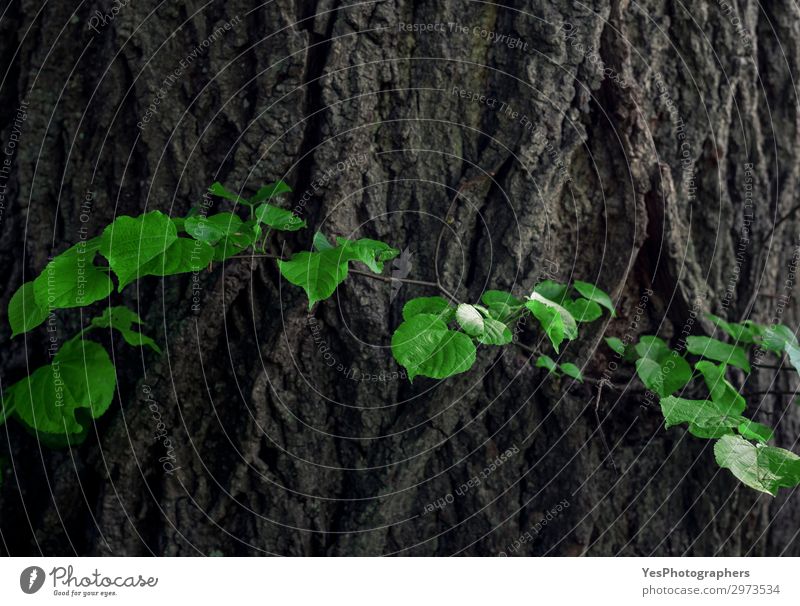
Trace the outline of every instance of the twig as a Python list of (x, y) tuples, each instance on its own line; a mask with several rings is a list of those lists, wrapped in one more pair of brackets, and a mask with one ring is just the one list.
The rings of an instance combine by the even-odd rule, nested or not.
[[(386, 282), (396, 282), (420, 285), (436, 288), (452, 302), (456, 304), (460, 303), (456, 296), (443, 286), (439, 269), (439, 253), (446, 226), (452, 218), (451, 214), (458, 199), (464, 190), (469, 186), (494, 176), (495, 172), (493, 171), (462, 183), (451, 200), (438, 235), (434, 258), (434, 266), (436, 279), (436, 283), (424, 281), (382, 276), (383, 275), (354, 270), (350, 270), (349, 273), (355, 274)], [(234, 255), (228, 259), (265, 258), (279, 260), (285, 260), (278, 256), (270, 254), (254, 254)]]
[[(612, 383), (607, 379), (603, 378), (598, 379), (593, 377), (584, 376), (583, 381), (588, 384), (597, 386), (601, 386), (601, 385), (616, 391), (623, 391), (626, 389), (625, 386), (619, 385)], [(634, 393), (634, 390), (629, 390), (628, 389), (629, 393)]]
[[(606, 378), (596, 379), (589, 377), (584, 377), (584, 381), (597, 385), (597, 393), (594, 412), (598, 427), (598, 432), (600, 435), (603, 446), (607, 454), (606, 456), (610, 461), (614, 471), (619, 476), (619, 471), (616, 465), (604, 433), (599, 415), (599, 408), (602, 390), (603, 386), (608, 386), (619, 390), (620, 388), (611, 384)], [(538, 350), (517, 341), (513, 341), (516, 346), (532, 355), (537, 355), (541, 353)]]
[(537, 348), (533, 348), (518, 341), (513, 341), (514, 345), (532, 355), (540, 355), (541, 353)]
[(277, 255), (271, 254), (260, 254), (252, 253), (254, 254), (240, 255), (235, 255), (225, 258), (228, 259), (240, 259), (261, 258), (265, 258), (279, 260), (283, 261), (287, 260)]
[(362, 276), (385, 282), (397, 282), (431, 287), (435, 289), (440, 287), (434, 282), (389, 276), (382, 275), (358, 270), (349, 270), (348, 274), (353, 274)]
[(800, 204), (791, 209), (785, 214), (776, 221), (773, 226), (773, 230), (777, 228), (781, 224), (788, 219), (796, 214), (800, 209)]
[[(458, 304), (458, 300), (448, 291), (438, 284), (434, 282), (389, 276), (385, 276), (378, 274), (356, 270), (349, 270), (348, 274), (354, 274), (385, 282), (397, 282), (425, 286), (437, 289), (443, 294), (453, 301)], [(272, 254), (255, 254), (235, 255), (227, 258), (234, 259), (264, 258), (285, 261), (282, 257)]]

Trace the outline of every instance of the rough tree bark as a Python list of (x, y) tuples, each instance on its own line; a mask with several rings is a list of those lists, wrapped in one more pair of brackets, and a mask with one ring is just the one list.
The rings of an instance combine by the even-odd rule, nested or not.
[[(440, 258), (443, 282), (463, 300), (476, 300), (485, 288), (506, 288), (522, 294), (543, 275), (595, 281), (618, 299), (620, 314), (567, 349), (590, 376), (601, 377), (613, 361), (603, 335), (707, 333), (702, 311), (753, 318), (797, 323), (797, 301), (780, 299), (799, 242), (794, 202), (798, 186), (798, 101), (793, 78), (799, 62), (800, 16), (795, 2), (552, 1), (487, 3), (475, 1), (300, 2), (126, 3), (117, 10), (83, 3), (24, 0), (8, 4), (2, 15), (2, 142), (12, 146), (2, 214), (3, 311), (13, 291), (86, 230), (93, 236), (116, 215), (152, 210), (185, 214), (214, 179), (248, 192), (279, 177), (295, 187), (289, 201), (315, 230), (382, 239), (411, 254), (410, 278), (432, 280), (437, 232), (446, 223)], [(397, 372), (388, 345), (405, 299), (435, 292), (405, 284), (392, 299), (392, 285), (352, 275), (333, 298), (308, 311), (302, 291), (281, 281), (272, 261), (232, 260), (194, 277), (150, 278), (114, 297), (138, 309), (165, 352), (161, 356), (109, 341), (119, 373), (119, 396), (83, 445), (70, 451), (45, 449), (14, 422), (3, 427), (6, 478), (0, 498), (3, 553), (17, 554), (434, 555), (512, 553), (510, 546), (528, 530), (533, 537), (513, 553), (565, 555), (800, 554), (800, 508), (795, 491), (760, 497), (714, 465), (710, 443), (665, 429), (657, 406), (634, 391), (603, 390), (595, 414), (596, 385), (546, 378), (521, 348), (481, 349), (474, 370), (445, 381), (357, 381), (329, 362), (370, 374)], [(6, 386), (47, 359), (44, 329), (12, 341), (3, 315), (2, 380)], [(800, 412), (789, 397), (748, 397), (757, 419), (777, 426), (777, 444), (791, 449), (800, 433)], [(159, 413), (175, 446), (178, 472), (165, 474), (153, 410)], [(312, 229), (273, 241), (274, 252), (308, 249)], [(520, 449), (478, 484), (458, 490), (507, 449)], [(64, 337), (78, 329), (80, 313), (60, 313)], [(745, 389), (768, 390), (774, 377), (760, 370)], [(412, 23), (445, 23), (439, 31), (407, 31)], [(496, 106), (458, 94), (462, 90), (497, 99)], [(454, 190), (466, 183), (464, 194), (445, 218)], [(614, 381), (625, 384), (631, 369), (620, 366)], [(561, 503), (538, 534), (531, 529)], [(491, 40), (482, 30), (521, 40)], [(521, 340), (534, 346), (540, 337), (524, 332)], [(773, 385), (789, 389), (788, 374)]]

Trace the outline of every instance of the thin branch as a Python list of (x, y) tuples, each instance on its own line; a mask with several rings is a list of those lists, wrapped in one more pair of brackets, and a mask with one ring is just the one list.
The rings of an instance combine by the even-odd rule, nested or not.
[[(435, 282), (388, 276), (351, 269), (348, 273), (362, 276), (376, 280), (386, 282), (396, 282), (424, 286), (436, 289), (456, 303), (459, 302), (451, 293)], [(227, 258), (232, 259), (240, 259), (263, 258), (285, 261), (281, 256), (270, 254), (255, 254), (235, 255)]]
[(513, 341), (513, 344), (524, 351), (532, 355), (541, 355), (541, 352), (536, 348), (531, 347), (522, 343), (518, 341)]
[[(448, 207), (440, 230), (438, 235), (434, 258), (434, 265), (436, 282), (425, 281), (391, 277), (351, 269), (349, 273), (359, 275), (386, 282), (397, 282), (431, 287), (437, 289), (452, 302), (456, 305), (460, 303), (456, 296), (443, 286), (439, 269), (439, 253), (446, 226), (452, 219), (451, 214), (458, 199), (465, 189), (469, 186), (494, 176), (496, 172), (492, 171), (464, 182), (459, 186)], [(265, 258), (279, 260), (285, 260), (278, 256), (270, 254), (254, 254), (234, 255), (228, 259)]]
[(607, 387), (616, 391), (623, 391), (624, 387), (620, 385), (614, 384), (604, 378), (599, 379), (592, 377), (584, 376), (583, 381), (588, 384), (598, 386), (598, 387), (602, 386)]
[[(609, 388), (619, 392), (636, 393), (640, 390), (629, 390), (627, 386), (617, 385), (605, 378), (582, 377), (584, 382), (597, 387), (597, 393), (594, 412), (603, 446), (616, 474), (620, 474), (605, 436), (599, 414), (599, 406), (603, 387)], [(357, 270), (349, 270), (349, 273), (388, 283), (396, 282), (428, 287), (438, 290), (456, 304), (459, 302), (454, 295), (441, 285), (438, 269), (438, 254), (442, 233), (441, 231), (437, 245), (435, 268), (436, 267), (437, 282), (395, 277)], [(538, 348), (529, 346), (515, 339), (512, 344), (532, 356), (539, 356), (543, 354)], [(255, 253), (247, 255), (235, 255), (229, 258), (243, 259), (252, 258), (265, 258), (279, 260), (284, 260), (279, 255)], [(469, 181), (460, 187), (453, 199), (448, 210), (448, 216), (456, 200)], [(765, 392), (777, 395), (788, 395), (788, 393), (774, 392)], [(772, 368), (767, 366), (756, 366), (760, 368)], [(758, 395), (758, 391), (752, 395)]]
[(460, 302), (453, 294), (452, 294), (440, 284), (435, 285), (440, 291), (445, 296), (450, 299), (450, 301), (459, 306)]
[[(611, 451), (602, 428), (602, 423), (599, 416), (599, 405), (603, 386), (616, 387), (604, 378), (598, 380), (586, 376), (583, 380), (597, 385), (597, 395), (594, 410), (594, 412), (598, 427), (598, 431), (604, 448), (607, 454), (606, 458), (610, 460), (613, 469), (619, 476), (619, 471), (616, 465)], [(541, 353), (536, 349), (518, 341), (513, 341), (516, 346), (532, 355), (538, 355)]]
[(627, 384), (622, 384), (614, 383), (603, 377), (598, 379), (598, 378), (584, 376), (583, 378), (584, 382), (593, 385), (598, 386), (602, 384), (604, 387), (618, 392), (630, 395), (645, 393), (652, 390), (647, 389), (638, 377), (634, 375), (628, 382)]
[[(638, 393), (643, 390), (629, 388), (630, 384), (626, 385), (622, 385), (613, 383), (604, 377), (602, 378), (596, 378), (587, 376), (583, 376), (583, 382), (592, 385), (606, 387), (616, 391), (622, 392), (624, 391), (630, 394)], [(537, 348), (532, 347), (518, 341), (514, 341), (511, 343), (529, 354), (537, 356), (542, 355), (542, 352)], [(631, 382), (637, 382), (637, 378), (635, 376)]]
[(265, 258), (278, 260), (285, 261), (282, 257), (272, 254), (260, 254), (252, 253), (254, 254), (239, 255), (235, 255), (225, 258), (228, 259), (242, 259), (261, 258)]
[(781, 224), (788, 219), (796, 215), (800, 210), (800, 204), (791, 209), (785, 214), (776, 221), (773, 226), (773, 230), (777, 228)]
[(404, 278), (399, 278), (391, 276), (387, 276), (358, 270), (349, 270), (348, 274), (354, 274), (385, 282), (397, 282), (425, 286), (438, 289), (439, 287), (436, 283), (428, 281), (419, 280)]

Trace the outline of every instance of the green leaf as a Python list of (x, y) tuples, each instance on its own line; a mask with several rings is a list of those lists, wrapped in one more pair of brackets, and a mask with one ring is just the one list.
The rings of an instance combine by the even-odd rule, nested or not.
[(142, 324), (140, 317), (132, 310), (124, 306), (117, 306), (107, 308), (102, 315), (92, 320), (91, 325), (98, 328), (112, 328), (120, 332), (126, 342), (131, 345), (136, 346), (147, 346), (158, 353), (162, 353), (160, 349), (153, 339), (137, 331), (132, 329), (133, 324)]
[(774, 352), (779, 353), (785, 350), (787, 345), (798, 347), (797, 338), (792, 330), (788, 326), (781, 324), (777, 324), (769, 327), (764, 330), (763, 337), (763, 347)]
[(658, 362), (662, 360), (672, 352), (666, 342), (662, 339), (656, 336), (647, 335), (641, 337), (635, 348), (635, 352), (642, 358), (647, 358)]
[(488, 345), (505, 345), (512, 342), (513, 338), (513, 334), (507, 325), (493, 318), (484, 318), (484, 333), (477, 337), (480, 343)]
[(152, 259), (141, 268), (140, 275), (167, 276), (198, 271), (206, 267), (213, 260), (215, 249), (202, 241), (189, 238), (177, 238), (165, 252)]
[(217, 243), (223, 238), (231, 234), (241, 231), (243, 222), (239, 216), (233, 213), (227, 212), (223, 212), (211, 216), (195, 215), (187, 218), (184, 225), (186, 233), (198, 240), (212, 245)]
[(374, 273), (382, 273), (383, 263), (395, 257), (399, 251), (382, 242), (366, 239), (351, 241), (337, 237), (338, 247), (320, 251), (300, 252), (287, 261), (278, 261), (279, 268), (283, 276), (290, 282), (304, 289), (309, 299), (309, 309), (316, 302), (332, 295), (336, 288), (348, 276), (348, 262), (359, 261), (365, 263)]
[(436, 315), (420, 314), (401, 324), (392, 336), (392, 352), (396, 360), (406, 368), (410, 380), (419, 375), (437, 379), (445, 378), (469, 370), (475, 362), (476, 350), (471, 338), (462, 332), (449, 330), (444, 322)]
[(573, 285), (576, 290), (584, 297), (606, 308), (611, 313), (612, 317), (616, 317), (616, 312), (611, 299), (609, 295), (594, 285), (583, 281), (575, 281)]
[(780, 487), (790, 488), (800, 484), (800, 457), (789, 451), (780, 448), (753, 444), (741, 436), (729, 435), (719, 439), (714, 448), (716, 461), (720, 467), (730, 470), (736, 478), (751, 488), (775, 496)]
[(254, 204), (271, 199), (271, 198), (284, 193), (288, 193), (292, 192), (292, 188), (284, 182), (279, 180), (275, 183), (269, 184), (260, 188), (255, 195), (251, 198), (250, 202)]
[(260, 233), (260, 227), (253, 221), (248, 221), (241, 224), (237, 231), (228, 234), (214, 246), (214, 261), (222, 261), (242, 252), (251, 246)]
[(537, 359), (535, 363), (535, 367), (543, 368), (547, 369), (550, 374), (558, 374), (557, 370), (557, 366), (556, 362), (546, 355), (540, 355)]
[(615, 352), (621, 355), (625, 354), (626, 347), (622, 340), (616, 337), (608, 337), (604, 340), (610, 348)]
[(568, 289), (569, 288), (565, 285), (548, 279), (541, 282), (536, 285), (533, 290), (545, 298), (556, 303), (561, 303), (566, 296)]
[(784, 347), (787, 355), (788, 355), (789, 361), (796, 370), (800, 373), (800, 348), (787, 342)]
[(689, 433), (695, 437), (705, 439), (718, 439), (726, 435), (731, 435), (734, 431), (729, 427), (719, 425), (717, 426), (701, 427), (694, 424), (690, 424), (688, 429)]
[(583, 377), (578, 366), (570, 362), (566, 362), (559, 365), (560, 370), (565, 374), (573, 378), (582, 383), (583, 381)]
[(508, 292), (496, 290), (488, 290), (483, 293), (481, 297), (483, 303), (490, 307), (495, 304), (502, 304), (511, 307), (519, 307), (523, 305), (522, 301), (510, 293)]
[(53, 358), (52, 364), (37, 369), (33, 374), (14, 384), (9, 390), (15, 414), (21, 421), (36, 431), (48, 434), (81, 434), (86, 429), (75, 416), (82, 409), (86, 409), (92, 418), (98, 418), (108, 409), (113, 398), (116, 382), (115, 369), (103, 347), (91, 341), (76, 340), (65, 343)]
[(322, 232), (317, 232), (314, 234), (312, 246), (315, 251), (322, 251), (334, 248), (334, 247)]
[(420, 297), (412, 299), (405, 303), (402, 312), (403, 320), (409, 320), (413, 317), (420, 314), (431, 314), (439, 316), (445, 323), (452, 319), (455, 311), (445, 299), (439, 296), (431, 297)]
[(602, 316), (602, 309), (596, 302), (586, 299), (580, 298), (576, 300), (565, 300), (563, 303), (564, 308), (575, 318), (576, 322), (583, 323), (593, 322)]
[(609, 337), (605, 339), (610, 348), (622, 356), (625, 361), (631, 362), (635, 362), (639, 357), (634, 347), (631, 343), (626, 343), (616, 337)]
[[(692, 427), (701, 429), (707, 432), (722, 432), (723, 435), (731, 432), (732, 429), (737, 428), (745, 419), (737, 414), (733, 414), (724, 406), (709, 400), (691, 400), (671, 396), (667, 396), (660, 399), (660, 404), (665, 420), (665, 427), (669, 428), (676, 425), (687, 423)], [(705, 434), (698, 437), (710, 437)]]
[(690, 336), (686, 339), (687, 343), (687, 350), (691, 353), (738, 367), (749, 373), (751, 370), (746, 351), (740, 347), (724, 343), (716, 339), (703, 336)]
[(477, 303), (476, 303), (472, 305), (475, 309), (479, 311), (481, 315), (485, 318), (487, 318), (491, 317), (490, 311), (484, 306)]
[(747, 419), (738, 425), (738, 431), (744, 438), (762, 443), (766, 443), (773, 438), (773, 430), (769, 427), (757, 422)]
[(307, 227), (306, 222), (295, 215), (291, 211), (269, 204), (262, 204), (256, 208), (255, 213), (256, 219), (274, 229), (281, 231), (295, 231)]
[(164, 252), (177, 238), (177, 230), (174, 223), (165, 215), (158, 211), (154, 211), (135, 217), (121, 216), (105, 228), (101, 237), (99, 251), (108, 261), (111, 268), (119, 279), (118, 290), (121, 290), (140, 275), (140, 269), (149, 261)]
[(38, 326), (44, 322), (50, 314), (47, 308), (40, 307), (36, 301), (34, 291), (34, 282), (30, 281), (25, 283), (17, 290), (9, 301), (8, 310), (8, 315), (9, 321), (12, 331), (12, 338), (18, 335), (26, 332)]
[(510, 318), (516, 310), (522, 306), (523, 302), (510, 293), (496, 290), (490, 290), (483, 293), (481, 300), (487, 305), (490, 316), (499, 321), (504, 322)]
[(285, 279), (305, 290), (309, 301), (309, 310), (318, 301), (326, 299), (332, 295), (338, 285), (345, 280), (348, 274), (348, 265), (346, 257), (343, 257), (341, 249), (339, 247), (319, 252), (302, 252), (295, 254), (289, 261), (278, 261), (279, 270)]
[(41, 273), (33, 282), (33, 290), (36, 303), (41, 309), (62, 309), (87, 306), (108, 296), (113, 291), (113, 284), (107, 273), (93, 263), (96, 253), (96, 249), (88, 249), (78, 244), (52, 259)]
[(368, 266), (370, 270), (376, 273), (382, 273), (384, 268), (383, 263), (396, 257), (401, 252), (382, 242), (364, 238), (355, 241), (351, 241), (337, 236), (336, 241), (342, 251), (343, 256), (347, 261), (356, 260), (361, 262)]
[(741, 324), (747, 328), (756, 337), (763, 337), (767, 329), (766, 327), (751, 320), (744, 320)]
[(487, 310), (488, 316), (505, 324), (514, 315), (516, 307), (514, 308), (502, 303), (492, 303)]
[(707, 361), (700, 361), (695, 364), (695, 368), (703, 375), (704, 381), (710, 392), (712, 400), (729, 410), (731, 414), (741, 414), (746, 409), (746, 402), (743, 396), (725, 379), (725, 371), (726, 369), (724, 365), (719, 366)]
[(474, 306), (462, 303), (458, 305), (455, 316), (458, 323), (467, 334), (474, 337), (478, 337), (484, 333), (484, 318)]
[(635, 362), (637, 374), (647, 388), (663, 397), (669, 396), (683, 388), (691, 378), (691, 368), (685, 360), (674, 352), (671, 352), (658, 361), (648, 358), (641, 358)]
[(250, 246), (262, 232), (262, 228), (258, 222), (254, 220), (249, 220), (242, 223), (241, 228), (235, 232), (230, 233), (226, 237), (232, 244), (240, 248), (246, 248)]
[(565, 337), (563, 317), (557, 310), (538, 301), (530, 301), (526, 303), (526, 307), (530, 310), (540, 323), (551, 342), (556, 352), (559, 352), (559, 348)]
[(734, 323), (729, 323), (722, 318), (708, 312), (706, 317), (738, 343), (747, 344), (751, 344), (756, 342), (755, 337), (758, 335), (751, 328), (744, 324)]
[(540, 323), (551, 341), (557, 353), (561, 343), (565, 339), (572, 340), (577, 338), (577, 325), (571, 314), (560, 305), (534, 291), (525, 305), (530, 310)]
[(214, 182), (209, 188), (209, 193), (233, 202), (249, 206), (253, 204), (247, 199), (239, 196), (226, 188), (219, 182)]

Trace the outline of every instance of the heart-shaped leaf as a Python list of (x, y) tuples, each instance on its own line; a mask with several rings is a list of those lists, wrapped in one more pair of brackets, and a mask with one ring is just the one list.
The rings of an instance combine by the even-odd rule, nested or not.
[(401, 324), (392, 336), (392, 352), (396, 360), (405, 367), (411, 380), (419, 375), (437, 379), (442, 379), (469, 370), (475, 362), (476, 350), (471, 338), (462, 332), (450, 330), (438, 316), (429, 314), (419, 314)]

